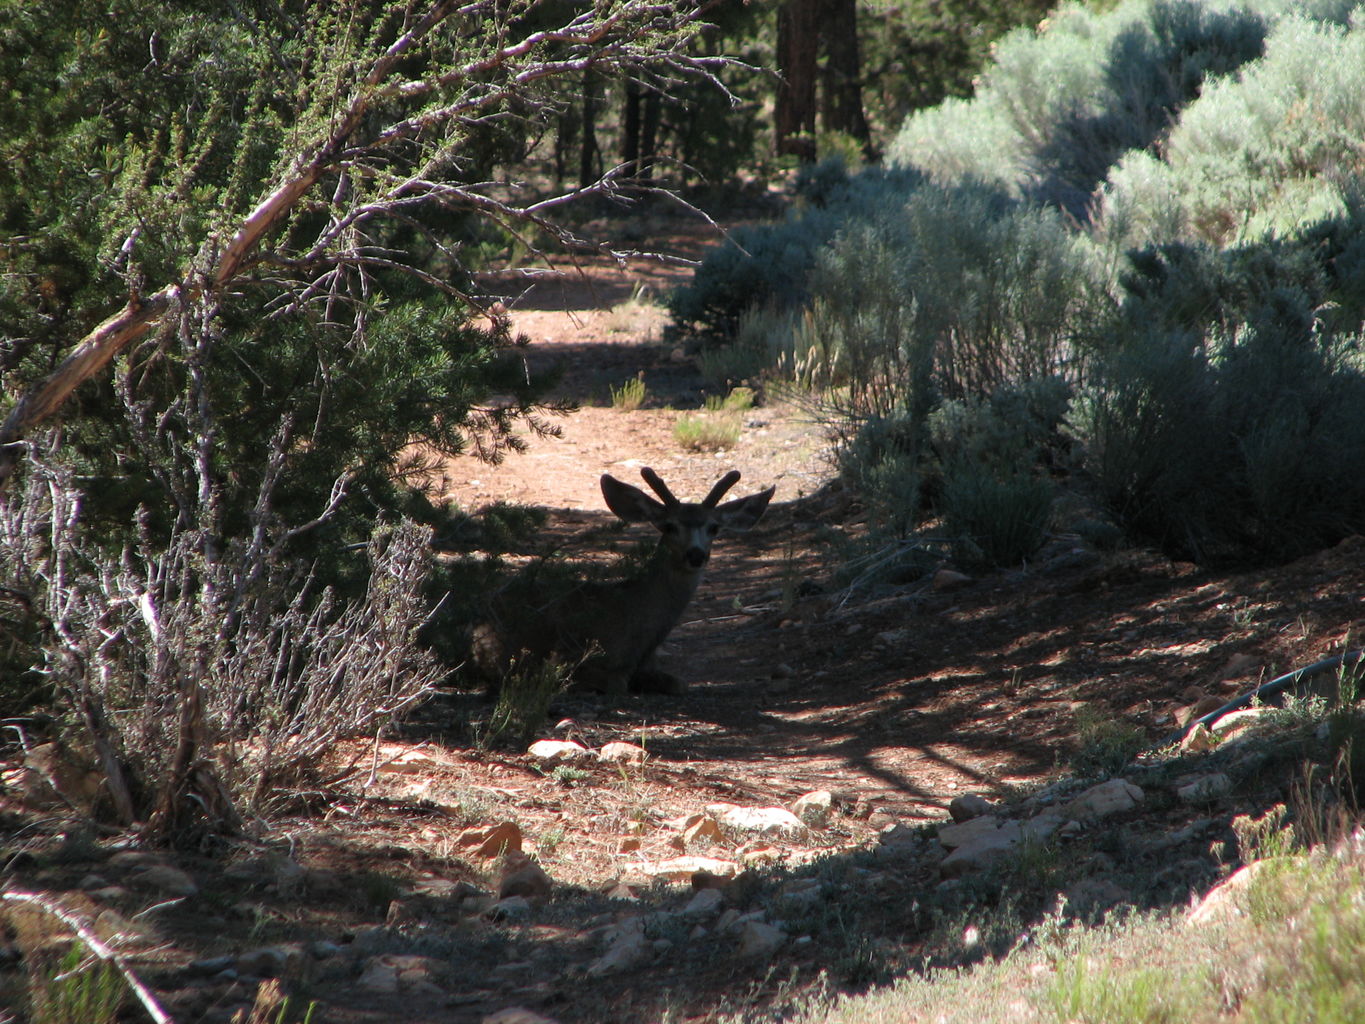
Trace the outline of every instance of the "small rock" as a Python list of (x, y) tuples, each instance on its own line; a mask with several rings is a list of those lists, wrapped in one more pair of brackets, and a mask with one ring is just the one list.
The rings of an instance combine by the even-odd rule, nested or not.
[(747, 808), (731, 804), (722, 803), (708, 806), (706, 811), (723, 826), (743, 831), (763, 834), (773, 832), (789, 834), (800, 834), (806, 830), (804, 823), (792, 813), (781, 807)]
[(487, 919), (495, 921), (505, 921), (522, 920), (530, 916), (532, 908), (530, 903), (524, 896), (516, 895), (499, 900), (485, 911), (484, 915)]
[(833, 794), (827, 790), (816, 790), (805, 794), (797, 799), (791, 808), (795, 816), (808, 826), (817, 828), (822, 827), (827, 823), (833, 808)]
[(938, 840), (945, 849), (951, 850), (973, 842), (982, 837), (995, 835), (1001, 827), (1001, 821), (993, 816), (984, 816), (959, 824), (941, 826), (938, 831)]
[(727, 878), (738, 875), (741, 869), (737, 862), (697, 856), (688, 856), (669, 859), (655, 864), (643, 866), (643, 871), (651, 877), (675, 881), (683, 881), (690, 880), (694, 874), (701, 873)]
[(185, 969), (187, 973), (195, 975), (210, 976), (216, 975), (234, 966), (236, 958), (229, 954), (204, 958), (193, 961), (187, 965)]
[(724, 904), (724, 896), (721, 890), (717, 888), (705, 888), (697, 890), (688, 904), (681, 912), (683, 917), (689, 920), (697, 920), (713, 916), (719, 913)]
[(1065, 891), (1067, 906), (1073, 912), (1080, 915), (1095, 915), (1129, 899), (1131, 894), (1111, 881), (1093, 878), (1082, 880), (1068, 887)]
[(1068, 817), (1096, 819), (1130, 810), (1146, 797), (1141, 788), (1122, 779), (1115, 778), (1087, 789), (1063, 808), (1063, 813)]
[(942, 568), (935, 573), (932, 579), (931, 588), (937, 591), (949, 591), (961, 588), (974, 582), (973, 578), (956, 570), (946, 568)]
[(738, 955), (744, 958), (755, 958), (770, 955), (778, 950), (786, 941), (787, 935), (781, 928), (756, 920), (750, 920), (743, 925), (739, 932)]
[(702, 839), (718, 840), (722, 839), (722, 832), (719, 824), (713, 817), (703, 816), (686, 828), (683, 834), (684, 846), (690, 845)]
[(948, 808), (950, 815), (956, 823), (960, 823), (992, 813), (995, 809), (995, 805), (978, 794), (963, 794), (953, 799), (950, 803)]
[(587, 974), (592, 977), (599, 977), (635, 968), (651, 960), (654, 954), (653, 947), (646, 938), (643, 917), (635, 916), (626, 919), (607, 931), (605, 935), (608, 945), (606, 952), (588, 967)]
[(154, 864), (136, 872), (129, 877), (129, 882), (142, 887), (154, 889), (173, 897), (187, 897), (195, 895), (198, 891), (198, 886), (186, 872), (168, 865)]
[(1233, 711), (1212, 723), (1210, 727), (1215, 736), (1225, 743), (1242, 736), (1259, 723), (1270, 709), (1265, 707), (1255, 707)]
[(356, 983), (361, 988), (367, 991), (382, 994), (392, 994), (398, 991), (399, 984), (397, 967), (381, 958), (377, 957), (367, 963)]
[(1199, 777), (1177, 788), (1175, 792), (1178, 798), (1189, 804), (1212, 802), (1231, 792), (1233, 787), (1232, 781), (1225, 773), (1215, 773)]
[(632, 743), (620, 741), (606, 743), (599, 752), (599, 758), (603, 761), (615, 763), (626, 763), (639, 764), (645, 762), (647, 755), (644, 748)]
[(490, 859), (514, 852), (520, 852), (523, 847), (523, 836), (520, 828), (515, 822), (503, 822), (496, 825), (464, 829), (456, 838), (456, 845), (463, 850), (467, 850), (471, 856), (483, 859)]
[(1269, 860), (1259, 860), (1243, 866), (1207, 893), (1186, 919), (1188, 925), (1197, 926), (1223, 922), (1243, 916), (1245, 911), (1241, 904), (1245, 893), (1258, 873), (1266, 870), (1266, 866), (1279, 858)]
[(528, 749), (528, 754), (544, 763), (550, 764), (582, 762), (591, 758), (592, 754), (587, 748), (575, 742), (555, 740), (541, 740), (532, 744)]
[(966, 841), (959, 844), (940, 864), (940, 872), (944, 878), (953, 878), (989, 867), (1017, 847), (1022, 840), (1022, 832), (1017, 822), (1010, 821), (1000, 824), (991, 818), (980, 818), (961, 826), (948, 826), (964, 829), (979, 822), (986, 822), (996, 826), (991, 830), (979, 829)]
[(498, 889), (499, 900), (504, 900), (509, 897), (523, 897), (533, 903), (542, 902), (549, 898), (553, 887), (552, 881), (546, 872), (537, 864), (524, 854), (508, 854)]
[(623, 837), (618, 846), (618, 852), (623, 854), (636, 852), (640, 850), (642, 846), (642, 840), (638, 837)]
[(1209, 751), (1217, 747), (1219, 740), (1206, 725), (1199, 724), (1181, 740), (1180, 749), (1183, 751), (1196, 753)]
[(482, 1017), (481, 1024), (560, 1024), (555, 1019), (547, 1017), (521, 1007), (510, 1007)]
[(1215, 676), (1215, 682), (1221, 682), (1231, 679), (1239, 679), (1255, 676), (1259, 674), (1261, 667), (1260, 659), (1253, 655), (1245, 652), (1233, 654)]

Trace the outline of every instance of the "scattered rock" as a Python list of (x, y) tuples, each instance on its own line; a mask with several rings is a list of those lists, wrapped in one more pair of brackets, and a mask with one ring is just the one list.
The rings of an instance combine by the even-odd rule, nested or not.
[(767, 833), (800, 834), (806, 830), (804, 823), (792, 813), (781, 807), (747, 808), (725, 803), (708, 805), (707, 812), (723, 826), (746, 832)]
[(974, 582), (973, 578), (959, 571), (947, 568), (943, 568), (934, 573), (931, 584), (933, 590), (940, 591), (949, 591), (962, 588)]
[(950, 815), (954, 821), (960, 823), (992, 813), (995, 809), (995, 805), (978, 794), (963, 794), (953, 799), (950, 803), (948, 808)]
[(1196, 753), (1209, 751), (1217, 747), (1219, 740), (1206, 725), (1199, 724), (1181, 740), (1180, 749), (1183, 751)]
[(787, 935), (781, 928), (756, 920), (749, 920), (740, 929), (737, 951), (739, 956), (746, 958), (754, 958), (768, 956), (777, 951), (786, 941)]
[(647, 754), (644, 748), (632, 743), (620, 741), (606, 743), (599, 752), (600, 759), (606, 762), (640, 764), (646, 760)]
[(1232, 781), (1225, 773), (1215, 773), (1201, 776), (1178, 787), (1175, 792), (1179, 799), (1190, 804), (1210, 802), (1230, 793), (1233, 787)]
[(1216, 683), (1232, 679), (1241, 679), (1258, 675), (1261, 669), (1261, 660), (1254, 655), (1244, 652), (1240, 652), (1231, 656), (1214, 677)]
[(1212, 723), (1210, 727), (1213, 733), (1223, 744), (1242, 736), (1251, 730), (1269, 710), (1264, 706), (1233, 711)]
[(720, 913), (725, 901), (723, 892), (717, 888), (703, 888), (696, 891), (690, 902), (681, 912), (683, 917), (693, 921), (714, 916)]
[(644, 917), (635, 916), (626, 919), (607, 931), (605, 935), (609, 945), (605, 953), (587, 968), (587, 974), (591, 977), (599, 977), (632, 969), (650, 961), (654, 955), (653, 945), (645, 938)]
[(818, 828), (823, 827), (828, 821), (833, 808), (834, 798), (829, 790), (816, 790), (805, 794), (797, 799), (792, 807), (792, 811), (798, 819), (809, 827)]
[(709, 816), (700, 816), (698, 820), (687, 827), (683, 834), (684, 846), (689, 845), (704, 839), (717, 840), (722, 839), (722, 833), (719, 823), (713, 818)]
[(951, 853), (940, 863), (940, 871), (944, 878), (953, 878), (989, 867), (1018, 845), (1022, 838), (1022, 830), (1017, 822), (1011, 821), (1001, 823), (992, 818), (980, 818), (961, 826), (946, 826), (941, 832), (954, 828), (967, 829), (979, 822), (983, 824), (969, 835), (951, 836), (955, 844)]
[(729, 878), (739, 874), (741, 869), (738, 863), (721, 859), (695, 856), (686, 856), (667, 860), (643, 866), (643, 871), (651, 877), (675, 881), (685, 881), (691, 879), (694, 874), (703, 873), (724, 878)]
[(456, 845), (471, 856), (483, 859), (490, 859), (507, 854), (521, 852), (523, 848), (523, 836), (520, 828), (515, 822), (503, 822), (496, 825), (464, 829), (456, 838)]
[(532, 903), (541, 903), (548, 899), (552, 891), (553, 883), (547, 873), (536, 863), (524, 854), (509, 852), (498, 888), (498, 898), (505, 901), (508, 897), (523, 897)]
[(524, 896), (515, 895), (497, 901), (484, 912), (484, 916), (490, 920), (497, 921), (507, 921), (522, 920), (529, 917), (532, 909), (531, 904)]
[(1141, 788), (1123, 779), (1115, 778), (1087, 789), (1063, 807), (1063, 813), (1069, 817), (1081, 819), (1096, 819), (1131, 810), (1146, 797)]
[(573, 763), (585, 761), (592, 757), (592, 752), (577, 742), (556, 740), (540, 740), (532, 744), (528, 749), (528, 754), (546, 764)]
[(130, 875), (129, 882), (141, 887), (153, 889), (174, 897), (189, 897), (198, 893), (198, 886), (186, 872), (172, 866), (161, 864), (154, 864)]
[(560, 1024), (555, 1019), (538, 1014), (522, 1007), (509, 1007), (482, 1018), (481, 1024)]

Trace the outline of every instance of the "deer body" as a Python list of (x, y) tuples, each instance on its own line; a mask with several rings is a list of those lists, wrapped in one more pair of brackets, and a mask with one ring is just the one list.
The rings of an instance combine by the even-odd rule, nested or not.
[(572, 666), (574, 682), (580, 687), (618, 694), (630, 691), (681, 692), (681, 682), (655, 665), (654, 653), (680, 619), (698, 587), (714, 540), (722, 530), (748, 530), (762, 516), (773, 494), (774, 488), (719, 505), (719, 497), (740, 478), (736, 470), (727, 474), (701, 503), (680, 503), (652, 470), (645, 468), (641, 475), (662, 500), (655, 500), (637, 488), (604, 474), (600, 482), (608, 508), (626, 522), (647, 522), (659, 529), (661, 541), (638, 576), (615, 583), (588, 583), (538, 608), (524, 609), (513, 629), (487, 623), (475, 632), (474, 659), (486, 675), (506, 672), (513, 661), (525, 657)]

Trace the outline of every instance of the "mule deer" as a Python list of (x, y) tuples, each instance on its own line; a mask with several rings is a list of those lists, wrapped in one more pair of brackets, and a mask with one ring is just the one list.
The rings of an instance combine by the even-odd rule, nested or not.
[(625, 522), (648, 522), (661, 532), (658, 546), (641, 572), (633, 578), (611, 583), (584, 583), (565, 596), (538, 607), (523, 608), (503, 616), (509, 623), (486, 623), (474, 631), (473, 661), (487, 675), (496, 676), (528, 658), (571, 666), (575, 686), (617, 694), (647, 691), (681, 693), (682, 682), (655, 665), (655, 650), (674, 627), (696, 591), (716, 536), (723, 530), (744, 531), (756, 524), (766, 510), (775, 488), (720, 504), (720, 498), (740, 479), (738, 470), (727, 473), (700, 503), (681, 503), (652, 469), (643, 468), (640, 475), (661, 500), (604, 473), (600, 485), (608, 508)]

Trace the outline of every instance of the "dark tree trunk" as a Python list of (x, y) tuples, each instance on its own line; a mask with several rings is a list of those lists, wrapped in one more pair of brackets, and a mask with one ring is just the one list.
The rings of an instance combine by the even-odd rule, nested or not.
[(662, 104), (662, 94), (655, 89), (646, 89), (643, 98), (643, 113), (640, 140), (640, 167), (638, 176), (645, 181), (652, 180), (652, 169), (657, 155), (656, 150), (661, 120)]
[(641, 86), (637, 81), (627, 80), (625, 84), (625, 96), (623, 113), (621, 158), (625, 177), (634, 178), (640, 170), (641, 142), (640, 135), (641, 113)]
[(825, 129), (846, 134), (860, 141), (865, 152), (870, 149), (871, 136), (864, 112), (861, 91), (861, 66), (857, 33), (856, 0), (823, 0), (822, 38), (826, 59), (822, 74), (822, 124)]
[(591, 67), (584, 71), (583, 86), (582, 131), (579, 180), (581, 188), (586, 188), (600, 177), (600, 155), (595, 133), (600, 85), (598, 77)]
[(785, 0), (778, 14), (777, 63), (781, 78), (776, 96), (775, 119), (776, 146), (778, 154), (794, 154), (804, 161), (813, 161), (816, 154), (815, 140), (817, 61), (821, 31), (821, 17), (826, 0)]

